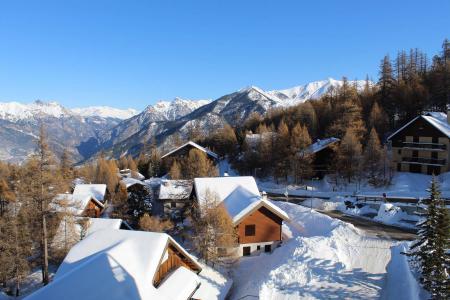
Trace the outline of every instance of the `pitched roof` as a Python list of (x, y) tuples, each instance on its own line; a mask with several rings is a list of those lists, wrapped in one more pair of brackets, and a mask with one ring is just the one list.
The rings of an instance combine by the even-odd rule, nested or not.
[(134, 178), (128, 177), (126, 177), (122, 179), (121, 182), (122, 183), (127, 187), (125, 188), (129, 188), (129, 187), (137, 184), (138, 185), (146, 186), (146, 184), (142, 181)]
[[(194, 266), (201, 270), (200, 265), (179, 245), (169, 236), (163, 233), (105, 229), (93, 232), (72, 248), (60, 266), (52, 282), (28, 297), (26, 299), (113, 299), (178, 299), (180, 291), (192, 294), (195, 290), (194, 281), (201, 282), (195, 277), (195, 273), (186, 269), (173, 273), (157, 288), (152, 285), (153, 279), (164, 256), (168, 244), (172, 245), (191, 261)], [(164, 286), (165, 282), (170, 284), (170, 287)], [(176, 275), (173, 279), (169, 277)]]
[(286, 220), (289, 219), (288, 215), (282, 210), (280, 208), (269, 201), (262, 199), (254, 178), (250, 176), (239, 176), (235, 177), (220, 177), (198, 178), (194, 178), (195, 189), (196, 195), (201, 207), (201, 204), (205, 202), (209, 192), (212, 192), (217, 197), (219, 202), (223, 203), (233, 221), (234, 224), (239, 223), (246, 215), (263, 206), (270, 210), (281, 218)]
[(208, 149), (201, 146), (194, 142), (190, 141), (181, 146), (167, 153), (160, 158), (164, 158), (178, 151), (187, 146), (191, 146), (194, 147), (210, 156), (211, 156), (216, 159), (220, 158), (219, 157), (216, 153), (213, 152)]
[(75, 215), (82, 215), (82, 214), (88, 205), (91, 200), (95, 202), (98, 205), (103, 208), (104, 204), (96, 199), (92, 195), (86, 194), (58, 194), (55, 198), (55, 200), (52, 206), (56, 211), (61, 212), (70, 212)]
[(389, 140), (407, 127), (414, 122), (420, 118), (422, 118), (437, 129), (450, 138), (450, 124), (448, 124), (447, 119), (447, 115), (446, 113), (438, 112), (428, 112), (424, 114), (416, 117), (400, 128), (388, 137), (387, 140)]
[(75, 187), (73, 194), (75, 197), (90, 196), (91, 196), (97, 200), (103, 202), (106, 192), (106, 188), (107, 188), (106, 184), (77, 184)]
[(329, 137), (331, 138), (322, 139), (318, 139), (317, 141), (306, 148), (306, 151), (310, 153), (316, 153), (326, 148), (335, 143), (340, 141), (340, 139), (333, 137)]
[(159, 192), (159, 199), (164, 200), (166, 199), (181, 200), (188, 198), (192, 192), (193, 184), (192, 180), (170, 180), (162, 179)]

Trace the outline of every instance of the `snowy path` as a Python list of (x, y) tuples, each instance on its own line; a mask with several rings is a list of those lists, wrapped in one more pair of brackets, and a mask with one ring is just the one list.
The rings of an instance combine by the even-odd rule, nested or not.
[[(292, 219), (292, 224), (287, 226), (293, 237), (269, 255), (262, 254), (256, 257), (243, 258), (234, 271), (234, 285), (231, 299), (239, 299), (248, 295), (263, 299), (378, 299), (385, 284), (386, 265), (390, 261), (392, 241), (365, 236), (364, 232), (357, 229), (352, 225), (329, 217), (294, 204), (277, 202), (276, 204), (286, 211)], [(251, 296), (244, 299), (252, 299)]]

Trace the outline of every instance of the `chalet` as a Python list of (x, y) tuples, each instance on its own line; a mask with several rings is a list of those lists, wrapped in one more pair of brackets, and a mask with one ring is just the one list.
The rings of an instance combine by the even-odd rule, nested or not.
[(104, 204), (91, 195), (85, 194), (58, 194), (55, 199), (54, 205), (55, 211), (60, 212), (66, 213), (70, 213), (77, 216), (88, 217), (99, 217), (104, 209)]
[(160, 186), (158, 198), (163, 205), (165, 215), (182, 215), (186, 209), (190, 208), (192, 201), (192, 197), (191, 197), (193, 186), (193, 180), (169, 180), (163, 179)]
[(196, 149), (205, 153), (210, 160), (215, 164), (219, 161), (219, 156), (215, 153), (206, 148), (203, 147), (191, 141), (190, 141), (186, 143), (177, 148), (172, 150), (161, 157), (162, 161), (165, 166), (170, 167), (172, 164), (173, 160), (180, 159), (182, 159), (188, 157), (189, 151), (193, 149)]
[(259, 191), (254, 178), (250, 176), (242, 176), (240, 177), (225, 177), (195, 178), (194, 183), (195, 194), (200, 207), (205, 200), (209, 193), (214, 193), (214, 195), (226, 209), (232, 220), (238, 234), (239, 254), (245, 256), (262, 252), (270, 252), (282, 242), (282, 225), (283, 221), (289, 220), (288, 215), (278, 207), (260, 195)]
[(332, 148), (340, 142), (340, 139), (333, 137), (324, 139), (319, 139), (314, 143), (309, 146), (306, 150), (307, 153), (314, 154), (314, 157), (312, 165), (315, 174), (314, 175), (315, 177), (322, 178), (330, 171), (330, 167), (335, 156), (335, 150)]
[(74, 189), (73, 194), (73, 195), (77, 196), (88, 195), (94, 198), (100, 202), (104, 203), (106, 202), (108, 197), (107, 192), (107, 188), (106, 184), (77, 184)]
[(392, 165), (397, 171), (429, 174), (433, 174), (437, 175), (444, 172), (450, 171), (450, 153), (449, 149), (450, 145), (450, 113), (434, 112), (428, 112), (416, 117), (388, 137), (388, 141), (392, 151)]
[(202, 270), (200, 264), (173, 239), (165, 233), (105, 229), (94, 232), (78, 243), (71, 249), (58, 269), (52, 282), (29, 296), (25, 299), (107, 299), (111, 300), (120, 299), (157, 299), (166, 300), (197, 299), (196, 294), (206, 282), (198, 275)]

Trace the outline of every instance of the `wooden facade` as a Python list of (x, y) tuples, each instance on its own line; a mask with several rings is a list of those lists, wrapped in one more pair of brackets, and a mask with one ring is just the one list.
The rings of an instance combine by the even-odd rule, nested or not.
[(282, 219), (278, 216), (265, 207), (263, 206), (258, 209), (247, 216), (237, 225), (236, 230), (237, 228), (238, 240), (239, 244), (255, 243), (259, 243), (277, 241), (281, 241), (282, 235)]
[(156, 272), (153, 281), (153, 285), (156, 287), (173, 271), (182, 266), (194, 272), (198, 273), (200, 270), (194, 265), (190, 259), (183, 254), (173, 245), (169, 244), (166, 248), (165, 252), (162, 258), (157, 271)]
[(450, 170), (449, 162), (450, 158), (449, 150), (450, 140), (445, 134), (432, 125), (422, 117), (419, 117), (408, 125), (400, 130), (389, 138), (391, 144), (392, 158), (392, 168), (398, 171), (431, 174), (437, 175)]
[(88, 204), (84, 211), (83, 215), (86, 217), (96, 218), (100, 217), (101, 214), (103, 210), (103, 207), (95, 201), (91, 199)]

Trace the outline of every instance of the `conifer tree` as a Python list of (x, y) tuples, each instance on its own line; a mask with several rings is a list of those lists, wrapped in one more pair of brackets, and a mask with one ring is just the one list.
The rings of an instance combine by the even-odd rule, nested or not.
[(311, 139), (308, 132), (306, 126), (301, 126), (298, 122), (292, 130), (291, 134), (290, 145), (291, 167), (296, 183), (301, 182), (305, 179), (311, 176), (313, 172), (312, 167), (313, 154), (307, 151), (307, 147), (311, 144)]
[(179, 163), (178, 164), (177, 160), (174, 160), (171, 167), (169, 171), (170, 178), (174, 180), (179, 179), (181, 179), (182, 175), (181, 174), (181, 169)]
[(161, 159), (161, 155), (157, 147), (155, 142), (153, 142), (151, 146), (148, 163), (148, 176), (151, 177), (156, 177), (160, 174), (161, 170), (162, 163)]
[(425, 289), (429, 291), (433, 299), (448, 299), (450, 295), (449, 262), (450, 257), (446, 253), (450, 246), (450, 219), (449, 214), (442, 199), (439, 187), (436, 178), (433, 176), (429, 190), (430, 194), (430, 199), (427, 208), (426, 218), (420, 223), (418, 232), (419, 238), (412, 246), (409, 255), (415, 256), (419, 263), (421, 271), (421, 281)]
[(366, 147), (364, 148), (363, 161), (363, 168), (369, 183), (375, 186), (379, 185), (382, 181), (383, 167), (383, 157), (384, 153), (379, 141), (377, 133), (374, 127), (370, 132), (368, 141)]
[(2, 217), (7, 209), (7, 205), (13, 201), (14, 201), (15, 197), (14, 193), (11, 190), (5, 179), (0, 179), (0, 217)]
[(360, 142), (353, 129), (350, 127), (346, 132), (338, 148), (336, 160), (337, 170), (340, 175), (346, 179), (349, 184), (357, 175), (360, 171), (361, 165), (362, 147)]
[(187, 158), (182, 163), (181, 170), (182, 170), (181, 174), (184, 179), (192, 179), (198, 177), (213, 177), (218, 175), (218, 170), (204, 152), (197, 149), (191, 149)]
[(281, 120), (277, 130), (276, 141), (274, 152), (275, 160), (275, 166), (276, 164), (274, 175), (277, 179), (281, 177), (285, 178), (286, 180), (290, 170), (290, 154), (289, 149), (290, 138), (289, 129), (284, 120)]

